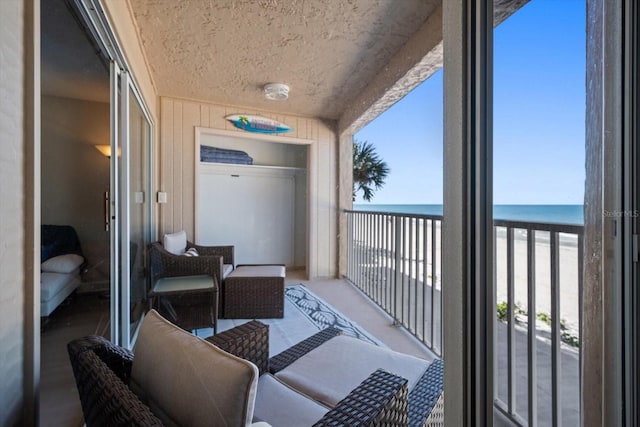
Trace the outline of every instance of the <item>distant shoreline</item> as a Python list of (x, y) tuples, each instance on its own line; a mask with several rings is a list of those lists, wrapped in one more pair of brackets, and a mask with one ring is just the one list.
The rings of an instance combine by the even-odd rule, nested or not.
[[(504, 205), (494, 205), (494, 219), (530, 222), (557, 223), (571, 225), (583, 225), (583, 205), (568, 204), (566, 205), (521, 205), (506, 204)], [(443, 204), (364, 204), (354, 204), (354, 210), (371, 211), (425, 215), (437, 215), (442, 216), (443, 212)]]

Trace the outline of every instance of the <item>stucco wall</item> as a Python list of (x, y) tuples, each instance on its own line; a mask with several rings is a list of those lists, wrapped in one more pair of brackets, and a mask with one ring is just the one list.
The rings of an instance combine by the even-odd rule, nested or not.
[(0, 1), (0, 86), (0, 123), (2, 147), (0, 151), (0, 242), (0, 379), (0, 425), (18, 425), (21, 421), (24, 398), (24, 370), (25, 324), (24, 307), (25, 303), (24, 244), (25, 239), (24, 232), (24, 176), (25, 124), (23, 116), (24, 104), (24, 43), (23, 34), (24, 6), (21, 0)]
[(110, 104), (49, 96), (42, 96), (42, 162), (42, 224), (72, 225), (77, 231), (88, 266), (87, 274), (83, 274), (83, 282), (102, 282), (105, 287), (109, 277), (109, 234), (105, 229), (104, 206), (104, 192), (109, 190), (110, 170), (109, 160), (95, 149), (94, 145), (109, 144), (110, 132)]
[(335, 131), (335, 123), (319, 120), (245, 109), (241, 107), (215, 105), (202, 102), (162, 97), (160, 103), (160, 179), (158, 190), (168, 192), (168, 203), (159, 205), (160, 217), (160, 234), (184, 229), (191, 239), (194, 235), (194, 204), (195, 128), (200, 127), (225, 130), (237, 130), (223, 116), (236, 113), (258, 114), (278, 120), (295, 129), (284, 137), (311, 139), (313, 143), (309, 147), (308, 160), (309, 199), (313, 201), (308, 213), (310, 225), (308, 240), (312, 241), (307, 260), (309, 277), (335, 277), (337, 273), (337, 139)]

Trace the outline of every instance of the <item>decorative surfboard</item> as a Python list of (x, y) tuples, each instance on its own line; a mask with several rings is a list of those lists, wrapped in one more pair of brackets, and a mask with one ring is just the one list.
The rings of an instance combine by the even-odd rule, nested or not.
[(285, 133), (291, 131), (292, 128), (282, 123), (265, 117), (254, 115), (237, 115), (230, 115), (225, 117), (225, 119), (230, 121), (237, 128), (250, 132), (268, 134)]

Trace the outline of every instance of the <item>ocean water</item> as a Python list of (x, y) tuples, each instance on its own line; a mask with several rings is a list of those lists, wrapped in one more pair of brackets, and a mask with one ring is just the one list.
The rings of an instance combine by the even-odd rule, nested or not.
[[(583, 225), (583, 205), (494, 205), (494, 218), (505, 220), (537, 222)], [(354, 210), (372, 211), (432, 215), (442, 215), (443, 211), (443, 205), (431, 204), (354, 204)]]

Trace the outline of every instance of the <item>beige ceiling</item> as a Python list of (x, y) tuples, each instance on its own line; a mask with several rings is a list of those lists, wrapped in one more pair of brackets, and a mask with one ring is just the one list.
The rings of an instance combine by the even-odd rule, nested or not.
[[(434, 11), (439, 11), (440, 0), (149, 0), (128, 0), (137, 24), (142, 45), (160, 96), (188, 98), (331, 119), (338, 119), (422, 26)], [(287, 83), (291, 88), (289, 100), (279, 102), (265, 101), (262, 87), (269, 82)]]

